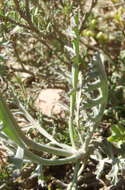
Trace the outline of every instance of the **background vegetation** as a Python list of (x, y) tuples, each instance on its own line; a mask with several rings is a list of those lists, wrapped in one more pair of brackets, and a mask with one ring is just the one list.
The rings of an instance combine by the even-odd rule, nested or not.
[[(12, 93), (12, 90), (18, 100), (24, 105), (26, 110), (36, 119), (42, 124), (47, 131), (53, 133), (58, 140), (63, 143), (70, 144), (67, 129), (67, 117), (62, 119), (58, 116), (48, 117), (38, 112), (34, 106), (34, 102), (41, 89), (52, 88), (56, 88), (63, 89), (67, 95), (71, 88), (71, 84), (69, 78), (73, 61), (72, 51), (68, 49), (72, 44), (74, 33), (72, 32), (73, 18), (77, 13), (79, 20), (79, 25), (80, 61), (84, 63), (79, 68), (83, 73), (87, 71), (87, 66), (91, 60), (95, 52), (99, 52), (102, 54), (108, 79), (109, 94), (108, 103), (101, 123), (94, 135), (95, 141), (100, 143), (100, 147), (97, 151), (89, 160), (82, 174), (79, 179), (78, 185), (78, 189), (125, 189), (124, 174), (124, 148), (125, 132), (124, 128), (125, 122), (125, 34), (125, 0), (94, 0), (90, 1), (80, 0), (76, 1), (62, 0), (48, 0), (44, 1), (40, 0), (24, 0), (20, 1), (16, 0), (0, 0), (0, 77), (1, 91), (8, 104), (11, 111), (13, 112), (21, 127), (29, 127), (25, 131), (28, 136), (35, 139), (39, 142), (46, 142), (46, 140), (41, 139), (41, 135), (33, 128), (29, 126), (28, 122), (22, 113), (21, 113)], [(39, 169), (36, 164), (30, 163), (24, 160), (23, 166), (19, 167), (12, 159), (12, 152), (15, 151), (14, 145), (8, 146), (9, 143), (1, 137), (0, 146), (0, 189), (46, 189), (53, 190), (66, 188), (66, 184), (71, 181), (74, 164), (68, 164), (64, 166), (54, 167), (50, 166), (44, 169), (44, 173), (46, 184), (43, 185), (43, 179), (39, 181), (38, 171)], [(55, 126), (54, 129), (47, 126)], [(43, 156), (49, 158), (48, 154)]]

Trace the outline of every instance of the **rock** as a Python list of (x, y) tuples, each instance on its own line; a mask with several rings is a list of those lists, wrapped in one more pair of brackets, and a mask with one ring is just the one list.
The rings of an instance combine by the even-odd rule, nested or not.
[(35, 102), (35, 106), (37, 110), (50, 117), (54, 115), (58, 115), (62, 118), (66, 117), (65, 116), (65, 111), (64, 107), (65, 101), (64, 94), (65, 96), (65, 91), (61, 89), (54, 89), (48, 88), (50, 89), (45, 89), (41, 90), (41, 91), (37, 98)]

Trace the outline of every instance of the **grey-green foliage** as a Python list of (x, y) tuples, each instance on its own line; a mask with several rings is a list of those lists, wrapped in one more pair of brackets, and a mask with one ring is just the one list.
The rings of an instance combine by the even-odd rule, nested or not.
[[(49, 144), (41, 144), (34, 141), (28, 138), (22, 131), (18, 125), (7, 105), (1, 93), (0, 96), (0, 119), (2, 122), (3, 127), (2, 131), (12, 140), (20, 147), (24, 150), (24, 156), (31, 161), (40, 165), (61, 165), (69, 163), (75, 163), (74, 176), (72, 182), (67, 187), (67, 189), (75, 189), (77, 185), (77, 179), (82, 172), (82, 171), (94, 149), (93, 143), (93, 134), (95, 130), (98, 126), (102, 118), (105, 108), (107, 101), (108, 96), (108, 92), (107, 79), (104, 66), (99, 52), (96, 52), (92, 57), (89, 64), (85, 62), (85, 61), (81, 54), (80, 37), (80, 30), (79, 26), (80, 19), (79, 14), (75, 13), (72, 17), (69, 29), (70, 46), (66, 44), (66, 48), (71, 56), (71, 71), (69, 79), (68, 79), (70, 87), (69, 99), (70, 103), (69, 114), (69, 119), (68, 123), (69, 129), (70, 145), (64, 144), (59, 142), (50, 134), (36, 121), (32, 117), (19, 102), (19, 105), (27, 119), (31, 124), (35, 128), (41, 133), (43, 137), (49, 140)], [(46, 152), (51, 155), (51, 159), (42, 158), (33, 151), (37, 151), (42, 152)], [(35, 30), (29, 17), (28, 21), (33, 30)], [(25, 20), (25, 15), (22, 15)]]
[[(74, 104), (74, 108), (69, 112), (73, 111), (72, 115), (76, 116), (74, 111), (80, 109), (80, 112), (72, 123), (70, 123), (72, 126), (69, 126), (69, 130), (71, 138), (71, 142), (73, 141), (72, 147), (65, 144), (61, 144), (54, 139), (51, 134), (48, 134), (29, 114), (21, 105), (21, 107), (25, 113), (26, 117), (37, 130), (54, 145), (41, 144), (37, 143), (25, 136), (25, 135), (21, 130), (6, 104), (1, 94), (0, 105), (0, 119), (3, 123), (3, 132), (7, 134), (10, 139), (16, 142), (17, 145), (24, 149), (24, 156), (30, 160), (36, 163), (44, 165), (57, 165), (71, 163), (76, 163), (82, 161), (84, 165), (84, 162), (89, 158), (91, 141), (92, 141), (92, 136), (96, 127), (97, 127), (103, 115), (104, 110), (106, 105), (108, 93), (107, 86), (107, 80), (106, 75), (102, 61), (99, 53), (96, 53), (92, 60), (91, 65), (93, 69), (96, 73), (96, 78), (93, 78), (93, 72), (89, 71), (86, 74), (84, 82), (86, 81), (86, 84), (82, 84), (77, 91), (77, 86), (80, 81), (78, 77), (78, 80), (76, 86), (72, 86), (76, 88), (75, 93), (75, 100), (74, 97), (74, 93), (72, 92), (70, 93), (71, 101), (71, 108)], [(42, 158), (37, 155), (30, 150), (37, 150), (50, 153), (54, 155), (63, 156), (63, 158), (53, 159), (48, 159)], [(82, 114), (86, 114), (86, 126), (82, 126), (82, 122), (76, 126), (77, 117), (80, 117), (80, 113), (82, 110)], [(99, 93), (99, 98), (92, 98), (89, 93), (94, 90), (99, 90), (100, 94)], [(80, 101), (80, 105), (76, 98), (79, 94), (81, 90), (80, 100), (82, 98), (83, 92), (87, 98), (84, 102)], [(78, 71), (77, 76), (79, 76), (80, 70), (73, 71), (77, 68), (73, 64), (73, 69), (72, 77), (75, 77), (74, 73)], [(79, 141), (77, 145), (77, 143), (73, 131), (77, 133)], [(84, 135), (85, 131), (85, 127), (87, 127), (86, 139)], [(92, 110), (91, 114), (85, 110)], [(89, 81), (94, 79), (94, 82)], [(72, 127), (72, 132), (70, 128), (70, 127)], [(78, 105), (81, 107), (79, 109)], [(78, 133), (81, 131), (83, 133)], [(83, 112), (83, 108), (85, 108), (84, 110)], [(73, 119), (72, 117), (69, 119)], [(76, 123), (74, 126), (74, 122)]]

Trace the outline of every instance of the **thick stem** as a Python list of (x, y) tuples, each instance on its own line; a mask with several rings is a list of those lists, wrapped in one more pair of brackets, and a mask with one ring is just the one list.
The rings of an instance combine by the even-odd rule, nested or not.
[(74, 175), (72, 181), (68, 186), (67, 190), (77, 190), (77, 183), (78, 173), (80, 166), (80, 162), (78, 161), (75, 165), (74, 171)]
[[(70, 139), (73, 147), (75, 148), (74, 135), (74, 131), (75, 133), (74, 129), (74, 125), (73, 123), (75, 115), (74, 117), (74, 115), (76, 103), (76, 90), (74, 90), (70, 95), (70, 112), (69, 125), (69, 129)], [(72, 85), (73, 89), (77, 89), (78, 77), (78, 66), (73, 64), (72, 67)]]

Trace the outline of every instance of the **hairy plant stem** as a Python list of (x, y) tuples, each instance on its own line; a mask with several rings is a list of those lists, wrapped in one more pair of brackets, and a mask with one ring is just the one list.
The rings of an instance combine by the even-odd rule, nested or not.
[(80, 162), (78, 162), (80, 161), (76, 162), (74, 170), (74, 175), (72, 181), (68, 186), (67, 190), (77, 190), (77, 183), (78, 173), (80, 166)]
[(74, 18), (75, 25), (73, 26), (72, 30), (73, 30), (75, 34), (75, 38), (72, 41), (73, 47), (75, 54), (74, 58), (73, 56), (72, 71), (72, 86), (73, 90), (71, 94), (70, 95), (70, 109), (69, 126), (69, 131), (71, 143), (74, 148), (76, 147), (75, 144), (75, 130), (74, 126), (75, 112), (77, 102), (76, 101), (77, 90), (76, 90), (78, 86), (79, 68), (80, 60), (79, 49), (79, 45), (80, 39), (78, 25), (79, 25), (78, 16), (77, 14)]
[[(69, 131), (71, 143), (74, 148), (75, 148), (74, 135), (74, 131), (75, 133), (74, 128), (74, 117), (75, 117), (74, 115), (76, 103), (76, 90), (75, 90), (71, 93), (70, 98), (70, 110), (69, 125)], [(73, 66), (72, 64), (72, 85), (73, 89), (76, 89), (77, 88), (78, 78), (78, 66), (74, 64)]]

